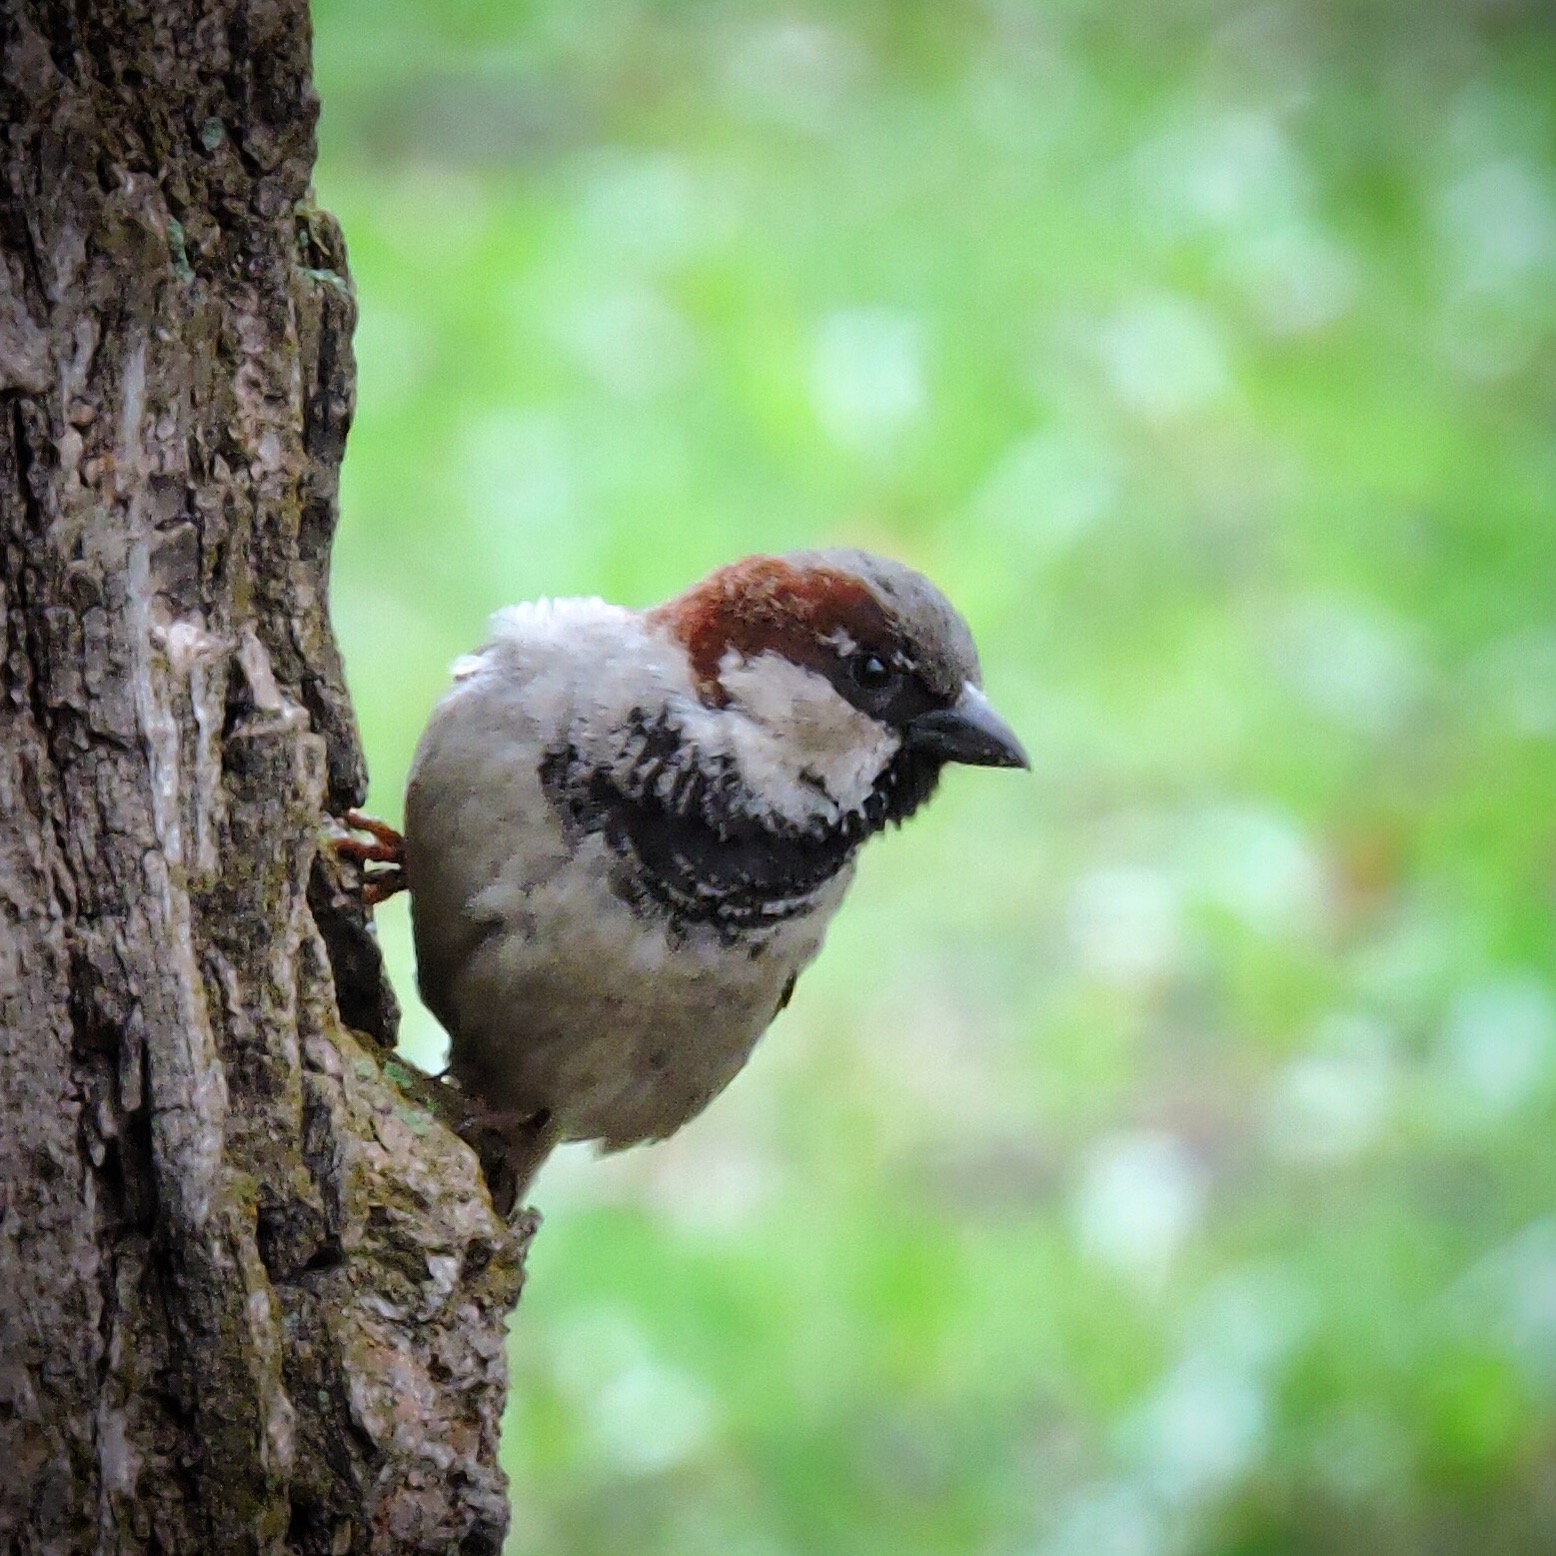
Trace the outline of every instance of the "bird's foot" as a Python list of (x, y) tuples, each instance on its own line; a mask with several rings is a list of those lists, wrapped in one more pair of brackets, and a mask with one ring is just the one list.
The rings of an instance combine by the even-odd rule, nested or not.
[(356, 810), (349, 810), (344, 818), (351, 831), (369, 834), (366, 838), (346, 836), (335, 839), (333, 846), (338, 857), (354, 862), (363, 868), (363, 902), (371, 908), (409, 887), (404, 858), (404, 840), (401, 834), (382, 821)]

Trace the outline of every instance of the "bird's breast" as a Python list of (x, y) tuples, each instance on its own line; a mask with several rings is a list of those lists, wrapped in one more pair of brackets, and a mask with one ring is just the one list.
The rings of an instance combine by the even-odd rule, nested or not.
[(540, 782), (562, 824), (575, 840), (602, 837), (609, 850), (609, 878), (618, 896), (645, 919), (662, 918), (680, 934), (735, 943), (784, 922), (810, 915), (833, 881), (847, 874), (856, 850), (871, 829), (862, 813), (806, 827), (778, 821), (747, 794), (748, 780), (728, 754), (703, 752), (670, 720), (637, 715), (617, 737), (617, 747), (604, 758), (568, 741), (548, 751), (539, 768)]
[(608, 842), (595, 835), (550, 880), (514, 893), (461, 979), (463, 1008), (451, 1051), (454, 1070), (470, 1088), (509, 1107), (554, 1110), (565, 1138), (603, 1140), (610, 1149), (668, 1135), (700, 1110), (733, 1079), (776, 1014), (799, 972), (816, 956), (847, 879), (836, 880), (806, 914), (732, 938), (705, 925), (675, 925), (666, 914), (647, 915), (608, 885)]

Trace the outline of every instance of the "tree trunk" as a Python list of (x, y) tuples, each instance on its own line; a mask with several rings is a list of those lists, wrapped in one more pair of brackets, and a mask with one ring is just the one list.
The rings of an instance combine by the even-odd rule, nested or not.
[(0, 547), (0, 1381), (0, 1548), (12, 1552), (497, 1551), (507, 1517), (496, 1443), (504, 1392), (504, 1317), (518, 1295), (524, 1241), (494, 1216), (472, 1154), (394, 1082), (393, 1001), (349, 883), (319, 849), (321, 814), (361, 801), (366, 774), (325, 605), (339, 463), (352, 408), (354, 304), (337, 227), (309, 203), (315, 116), (306, 0), (0, 0)]

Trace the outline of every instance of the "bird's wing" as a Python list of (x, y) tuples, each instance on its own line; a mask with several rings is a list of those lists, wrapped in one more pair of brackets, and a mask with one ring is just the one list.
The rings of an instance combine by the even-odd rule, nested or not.
[(564, 860), (567, 847), (556, 817), (541, 788), (537, 768), (545, 750), (560, 734), (555, 708), (534, 709), (525, 698), (533, 680), (506, 664), (498, 674), (489, 666), (459, 680), (434, 713), (418, 747), (407, 792), (405, 833), (420, 991), (429, 1008), (456, 1037), (458, 1017), (453, 996), (456, 979), (486, 937), (500, 927), (507, 906), (493, 891), (504, 881), (516, 887), (547, 878)]

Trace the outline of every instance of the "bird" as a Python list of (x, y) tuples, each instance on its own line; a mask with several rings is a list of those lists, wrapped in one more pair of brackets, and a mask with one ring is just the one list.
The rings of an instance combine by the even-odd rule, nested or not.
[(719, 568), (675, 598), (644, 611), (584, 598), (542, 600), (500, 610), (484, 648), (458, 661), (416, 749), (405, 798), (403, 834), (356, 811), (347, 820), (372, 840), (346, 839), (341, 851), (363, 865), (370, 904), (408, 888), (420, 995), (450, 1036), (448, 1075), (464, 1101), (464, 1134), (478, 1148), (496, 1206), (509, 1213), (557, 1143), (585, 1139), (610, 1152), (671, 1136), (732, 1082), (818, 952), (868, 838), (910, 817), (932, 795), (947, 764), (1030, 769), (1027, 752), (984, 694), (978, 653), (965, 619), (926, 577), (900, 562), (856, 549), (751, 556)]

